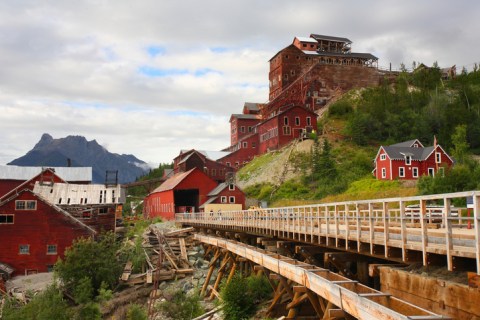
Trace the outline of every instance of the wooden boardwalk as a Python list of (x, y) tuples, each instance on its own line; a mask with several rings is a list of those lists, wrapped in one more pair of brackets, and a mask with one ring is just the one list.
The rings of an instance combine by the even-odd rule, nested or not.
[[(449, 270), (454, 270), (457, 259), (467, 263), (475, 263), (476, 272), (480, 273), (480, 191), (464, 192), (413, 197), (352, 201), (291, 207), (258, 209), (238, 211), (207, 213), (177, 214), (176, 221), (193, 226), (211, 228), (250, 233), (258, 235), (292, 240), (385, 258), (392, 260), (405, 262), (420, 261), (426, 266), (433, 260), (444, 260)], [(470, 217), (466, 216), (466, 208), (462, 211), (452, 206), (453, 202), (467, 198), (471, 199), (472, 205)]]

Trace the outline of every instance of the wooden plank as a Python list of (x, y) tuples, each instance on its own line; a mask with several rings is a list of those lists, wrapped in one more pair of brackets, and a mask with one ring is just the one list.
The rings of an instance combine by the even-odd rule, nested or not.
[(175, 236), (184, 235), (185, 233), (194, 232), (195, 230), (195, 228), (194, 227), (190, 227), (188, 228), (187, 228), (171, 231), (164, 234), (165, 237), (171, 237)]
[(187, 249), (186, 251), (185, 239), (183, 238), (179, 238), (180, 249), (181, 253), (181, 257), (187, 262), (188, 262)]

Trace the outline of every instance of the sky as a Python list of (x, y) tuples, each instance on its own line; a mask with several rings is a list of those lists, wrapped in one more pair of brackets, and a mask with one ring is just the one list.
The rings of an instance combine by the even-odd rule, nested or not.
[(160, 163), (170, 163), (183, 149), (220, 150), (230, 145), (229, 120), (231, 113), (241, 113), (245, 102), (268, 102), (268, 60), (291, 43), (295, 36), (307, 37), (312, 33), (343, 37), (352, 40), (352, 51), (372, 53), (379, 58), (379, 66), (399, 68), (401, 63), (411, 68), (413, 61), (432, 65), (436, 60), (441, 67), (452, 66), (472, 68), (475, 62), (480, 62), (480, 0), (404, 0), (400, 1), (382, 0), (295, 0), (201, 0), (144, 0), (140, 1), (110, 0), (43, 1), (39, 0), (1, 0), (0, 9), (0, 164), (5, 164), (27, 153), (40, 139), (42, 133), (48, 133), (56, 139), (72, 135), (81, 135), (96, 141), (113, 153), (132, 154), (155, 167)]

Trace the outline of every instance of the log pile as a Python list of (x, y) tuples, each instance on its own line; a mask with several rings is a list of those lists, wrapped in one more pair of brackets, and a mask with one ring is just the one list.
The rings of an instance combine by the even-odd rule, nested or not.
[(147, 283), (152, 283), (160, 281), (165, 281), (183, 278), (188, 274), (192, 274), (194, 270), (189, 262), (187, 252), (192, 249), (194, 244), (193, 235), (194, 228), (189, 228), (174, 230), (163, 230), (156, 227), (156, 225), (151, 225), (143, 235), (142, 247), (145, 254), (145, 261), (146, 271), (141, 273), (132, 274), (132, 262), (127, 262), (120, 280), (124, 283), (132, 285)]

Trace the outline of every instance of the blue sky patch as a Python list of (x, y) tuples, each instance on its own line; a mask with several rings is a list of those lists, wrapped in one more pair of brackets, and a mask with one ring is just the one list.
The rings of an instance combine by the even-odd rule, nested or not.
[(211, 51), (215, 53), (223, 53), (228, 51), (228, 48), (224, 47), (214, 47), (210, 48)]
[(189, 73), (188, 70), (184, 69), (163, 69), (146, 66), (142, 66), (137, 70), (142, 74), (151, 77), (165, 77), (179, 75), (185, 75)]
[(159, 46), (150, 46), (148, 47), (147, 48), (147, 53), (152, 57), (156, 57), (158, 55), (163, 55), (166, 51), (167, 50), (163, 47)]

